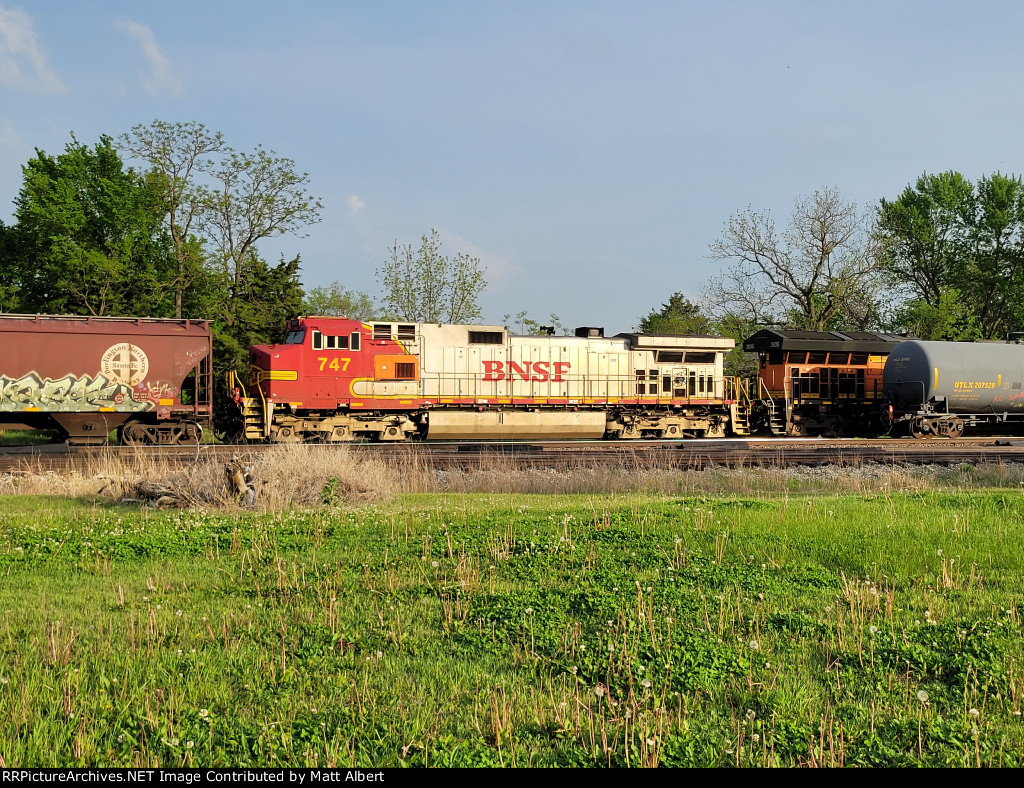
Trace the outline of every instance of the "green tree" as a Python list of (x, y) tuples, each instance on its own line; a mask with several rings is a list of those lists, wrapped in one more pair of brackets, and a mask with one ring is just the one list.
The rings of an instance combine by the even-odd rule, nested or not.
[(284, 234), (301, 235), (305, 226), (320, 221), (321, 201), (307, 192), (308, 174), (296, 172), (294, 160), (279, 157), (259, 147), (252, 153), (239, 153), (224, 146), (220, 161), (208, 163), (204, 168), (212, 183), (199, 189), (200, 221), (208, 246), (208, 263), (219, 275), (226, 292), (226, 303), (221, 315), (229, 327), (234, 323), (240, 295), (250, 289), (249, 280), (260, 272), (257, 245), (261, 240)]
[(422, 236), (419, 249), (414, 250), (410, 244), (401, 245), (396, 241), (389, 251), (389, 258), (376, 274), (383, 290), (383, 306), (388, 318), (417, 322), (438, 323), (466, 323), (478, 319), (481, 313), (477, 300), (486, 286), (485, 271), (479, 259), (460, 252), (452, 259), (441, 254), (441, 242), (436, 230), (432, 229), (429, 235)]
[(980, 179), (976, 186), (959, 173), (951, 171), (935, 175), (923, 174), (894, 201), (881, 200), (878, 210), (876, 230), (881, 268), (891, 288), (904, 297), (906, 306), (896, 310), (899, 317), (910, 320), (921, 330), (942, 335), (972, 335), (979, 332), (982, 337), (997, 338), (1024, 325), (1024, 311), (1020, 296), (1024, 281), (1024, 186), (1020, 178), (997, 173)]
[(328, 286), (319, 286), (307, 290), (301, 306), (302, 314), (314, 316), (341, 316), (365, 322), (375, 319), (376, 314), (371, 297), (364, 292), (346, 289), (340, 282), (336, 281)]
[(874, 299), (871, 290), (875, 265), (865, 218), (854, 204), (844, 202), (835, 188), (796, 198), (789, 225), (778, 231), (770, 213), (746, 209), (729, 219), (722, 234), (711, 246), (711, 258), (731, 263), (729, 268), (705, 287), (702, 299), (714, 318), (730, 312), (753, 324), (786, 323), (809, 330), (821, 330), (850, 322), (853, 313), (863, 314), (865, 301)]
[(0, 220), (0, 312), (14, 312), (20, 309), (20, 300), (17, 294), (17, 280), (21, 277), (20, 266), (21, 255), (17, 247), (18, 240), (16, 236), (15, 228), (7, 226)]
[(197, 189), (196, 178), (209, 163), (206, 156), (224, 151), (226, 146), (220, 132), (209, 132), (202, 124), (195, 122), (175, 123), (156, 120), (148, 125), (135, 125), (130, 132), (119, 136), (121, 148), (132, 156), (148, 164), (151, 169), (147, 175), (147, 183), (152, 192), (158, 196), (165, 215), (166, 226), (173, 244), (176, 266), (176, 275), (173, 281), (175, 317), (180, 318), (185, 314), (187, 294), (190, 288), (203, 279), (204, 255), (200, 239), (192, 234), (202, 207), (201, 194)]
[(647, 315), (641, 318), (637, 330), (646, 334), (708, 335), (715, 332), (712, 321), (702, 313), (699, 306), (692, 303), (680, 291), (671, 295), (669, 301), (659, 310), (653, 310)]
[(920, 298), (905, 302), (898, 310), (894, 318), (893, 325), (895, 330), (924, 340), (971, 341), (983, 338), (980, 326), (971, 306), (954, 287), (940, 293), (937, 303), (933, 305)]
[[(261, 290), (252, 280), (268, 270), (257, 249), (262, 240), (284, 234), (302, 235), (305, 227), (320, 220), (321, 200), (308, 192), (308, 174), (298, 172), (294, 161), (258, 147), (249, 154), (231, 149), (219, 132), (211, 132), (198, 122), (170, 123), (157, 120), (148, 125), (138, 125), (120, 138), (122, 147), (150, 167), (146, 180), (159, 200), (175, 251), (175, 308), (178, 315), (201, 306), (207, 315), (222, 320), (225, 333), (231, 334), (247, 299)], [(237, 340), (241, 341), (247, 331), (239, 328)], [(266, 304), (266, 309), (272, 311), (276, 305)]]
[(908, 186), (898, 198), (891, 202), (883, 199), (879, 205), (875, 233), (878, 243), (880, 267), (889, 280), (909, 293), (910, 298), (932, 306), (937, 305), (943, 290), (954, 285), (961, 277), (964, 262), (968, 257), (971, 243), (969, 230), (977, 208), (973, 185), (957, 172), (947, 172), (937, 175), (922, 175), (913, 187)]
[(168, 236), (162, 226), (162, 208), (142, 176), (124, 166), (109, 136), (105, 136), (91, 149), (72, 136), (63, 153), (55, 157), (38, 150), (23, 168), (23, 184), (15, 201), (15, 226), (4, 229), (1, 262), (8, 305), (23, 311), (99, 315), (143, 314), (160, 316), (168, 313), (172, 255)]

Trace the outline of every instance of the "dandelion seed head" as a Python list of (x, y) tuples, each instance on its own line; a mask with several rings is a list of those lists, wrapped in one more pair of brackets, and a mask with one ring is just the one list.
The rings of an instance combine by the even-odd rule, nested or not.
[(926, 703), (929, 698), (928, 693), (924, 690), (919, 690), (917, 693), (918, 700), (922, 703)]

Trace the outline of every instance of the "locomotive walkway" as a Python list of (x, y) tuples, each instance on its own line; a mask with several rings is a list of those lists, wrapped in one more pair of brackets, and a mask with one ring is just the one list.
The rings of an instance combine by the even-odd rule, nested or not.
[[(1007, 463), (1024, 463), (1024, 438), (977, 438), (948, 441), (924, 441), (909, 439), (836, 439), (748, 439), (611, 442), (565, 441), (390, 444), (340, 444), (332, 448), (377, 458), (413, 460), (431, 468), (476, 468), (498, 463), (528, 467), (590, 467), (604, 464), (626, 467), (701, 470), (714, 467), (744, 468), (834, 465), (855, 467), (866, 464), (905, 465), (938, 464), (947, 465)], [(77, 447), (55, 444), (42, 446), (0, 447), (0, 473), (87, 470), (98, 458), (115, 457), (126, 461), (136, 457), (189, 464), (200, 457), (228, 459), (235, 454), (248, 455), (266, 451), (267, 445), (204, 445), (197, 447)]]

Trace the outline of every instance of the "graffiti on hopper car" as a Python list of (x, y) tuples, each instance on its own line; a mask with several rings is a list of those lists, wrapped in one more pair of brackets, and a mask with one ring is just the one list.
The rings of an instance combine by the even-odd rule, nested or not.
[(95, 377), (69, 375), (58, 379), (42, 378), (33, 372), (16, 378), (0, 376), (0, 411), (13, 412), (35, 409), (48, 412), (79, 411), (83, 405), (132, 412), (146, 410), (152, 407), (152, 403), (133, 399), (131, 386), (111, 380), (102, 373)]

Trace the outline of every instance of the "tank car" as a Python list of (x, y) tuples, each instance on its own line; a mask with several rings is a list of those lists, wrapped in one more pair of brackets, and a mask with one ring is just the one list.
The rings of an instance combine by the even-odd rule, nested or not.
[(887, 355), (905, 338), (883, 333), (763, 329), (744, 340), (744, 351), (757, 353), (759, 360), (757, 391), (753, 398), (756, 408), (755, 427), (767, 429), (774, 435), (867, 435), (884, 430), (879, 404), (883, 401), (882, 372)]
[(212, 416), (211, 332), (207, 322), (142, 318), (53, 316), (0, 314), (0, 340), (4, 348), (0, 365), (0, 429), (58, 429), (74, 444), (102, 444), (115, 429), (123, 442), (168, 444), (197, 442)]
[(249, 378), (244, 382), (235, 377), (229, 383), (243, 416), (247, 439), (279, 441), (314, 440), (337, 442), (361, 439), (386, 440), (617, 438), (719, 436), (743, 431), (745, 419), (736, 381), (723, 375), (723, 357), (736, 343), (727, 338), (630, 334), (605, 337), (601, 328), (578, 328), (574, 336), (512, 335), (505, 326), (383, 322), (364, 323), (336, 317), (307, 317), (290, 320), (285, 343), (251, 348)]
[(910, 340), (897, 345), (890, 354), (883, 372), (883, 388), (896, 426), (905, 426), (914, 437), (956, 437), (962, 434), (966, 426), (1024, 421), (1024, 345), (1014, 342), (947, 342)]

